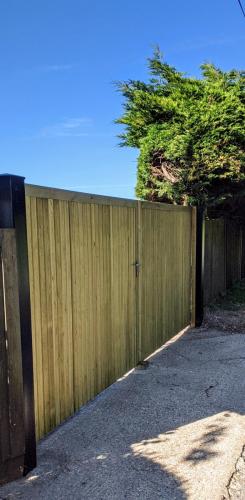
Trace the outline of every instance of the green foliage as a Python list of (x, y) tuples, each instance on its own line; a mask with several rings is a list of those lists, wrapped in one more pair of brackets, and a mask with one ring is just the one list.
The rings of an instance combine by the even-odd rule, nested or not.
[(215, 299), (209, 308), (214, 310), (221, 308), (225, 310), (241, 310), (241, 306), (245, 306), (245, 280), (235, 282), (231, 288), (227, 290), (227, 292), (223, 294), (219, 297)]
[(122, 146), (136, 147), (141, 151), (138, 160), (138, 176), (136, 193), (139, 198), (181, 204), (198, 204), (215, 205), (227, 199), (238, 195), (245, 190), (245, 71), (236, 71), (224, 72), (209, 63), (201, 65), (202, 79), (189, 78), (161, 60), (161, 55), (157, 51), (149, 62), (151, 78), (148, 83), (133, 81), (119, 83), (118, 87), (124, 98), (124, 113), (116, 122), (125, 126), (125, 131), (120, 137)]

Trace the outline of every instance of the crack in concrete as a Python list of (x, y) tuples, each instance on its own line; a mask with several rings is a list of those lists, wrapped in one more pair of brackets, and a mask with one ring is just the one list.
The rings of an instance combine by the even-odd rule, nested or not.
[(226, 487), (227, 492), (222, 498), (222, 500), (244, 500), (245, 498), (245, 445), (244, 445), (241, 453), (235, 465), (235, 470), (234, 470)]
[(214, 385), (210, 385), (209, 387), (205, 389), (206, 396), (209, 397), (210, 397), (209, 391), (213, 389), (217, 386), (219, 385), (217, 381), (216, 382)]

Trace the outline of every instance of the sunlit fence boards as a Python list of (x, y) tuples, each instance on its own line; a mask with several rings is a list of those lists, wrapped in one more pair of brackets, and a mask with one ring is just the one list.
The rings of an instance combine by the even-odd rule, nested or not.
[(191, 273), (191, 209), (184, 207), (176, 207), (168, 205), (161, 207), (143, 202), (142, 207), (142, 273), (141, 277), (142, 283), (141, 316), (142, 348), (143, 357), (148, 355), (174, 335), (190, 322)]
[(39, 438), (48, 432), (101, 391), (190, 323), (191, 310), (193, 230), (192, 223), (193, 210), (189, 208), (88, 195), (26, 185), (26, 203), (33, 342), (36, 426), (37, 434)]

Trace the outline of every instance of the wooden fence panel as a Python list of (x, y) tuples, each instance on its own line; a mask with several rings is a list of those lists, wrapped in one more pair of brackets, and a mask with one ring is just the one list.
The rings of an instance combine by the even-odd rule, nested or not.
[(136, 361), (136, 314), (135, 273), (136, 245), (135, 240), (136, 204), (125, 204), (113, 206), (108, 202), (96, 204), (85, 198), (83, 203), (66, 199), (61, 199), (37, 196), (27, 196), (26, 200), (33, 336), (35, 404), (37, 438), (43, 436), (72, 413), (135, 365)]
[(23, 392), (22, 377), (22, 364), (19, 307), (17, 263), (15, 233), (15, 229), (0, 229), (0, 395), (1, 399), (0, 410), (0, 483), (22, 476), (24, 465), (25, 442), (24, 425)]
[(241, 271), (242, 275), (242, 279), (244, 279), (245, 277), (245, 227), (242, 227), (242, 258)]
[(226, 225), (227, 237), (226, 245), (227, 265), (226, 263), (227, 269), (227, 287), (230, 287), (236, 281), (241, 280), (242, 270), (242, 234), (241, 227), (233, 221), (227, 221)]
[(143, 357), (148, 355), (190, 323), (191, 278), (192, 220), (190, 208), (170, 207), (161, 210), (152, 208), (147, 205), (142, 204), (142, 289), (141, 322), (142, 348)]
[(35, 402), (37, 438), (41, 437), (126, 372), (190, 322), (191, 282), (192, 209), (185, 207), (178, 207), (82, 194), (65, 191), (27, 186), (26, 195), (27, 226), (33, 335)]
[(36, 424), (37, 437), (45, 434), (74, 412), (73, 383), (73, 340), (72, 317), (71, 270), (69, 211), (68, 202), (38, 198), (27, 197), (26, 201), (30, 276), (30, 284), (32, 319), (34, 371), (34, 380)]
[(205, 269), (204, 276), (205, 274), (204, 289), (204, 304), (206, 305), (221, 293), (226, 290), (226, 224), (224, 219), (215, 219), (213, 220), (206, 220), (205, 225)]
[(93, 397), (135, 365), (136, 311), (134, 262), (136, 257), (135, 252), (135, 208), (106, 205), (72, 203), (70, 208), (72, 268), (73, 324), (75, 404), (76, 409)]

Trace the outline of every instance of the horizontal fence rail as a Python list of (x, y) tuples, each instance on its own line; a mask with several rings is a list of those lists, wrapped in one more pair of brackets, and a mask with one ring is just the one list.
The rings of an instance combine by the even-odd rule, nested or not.
[(26, 185), (26, 204), (33, 341), (36, 428), (37, 438), (43, 436), (88, 401), (190, 323), (193, 288), (193, 208), (90, 195)]

